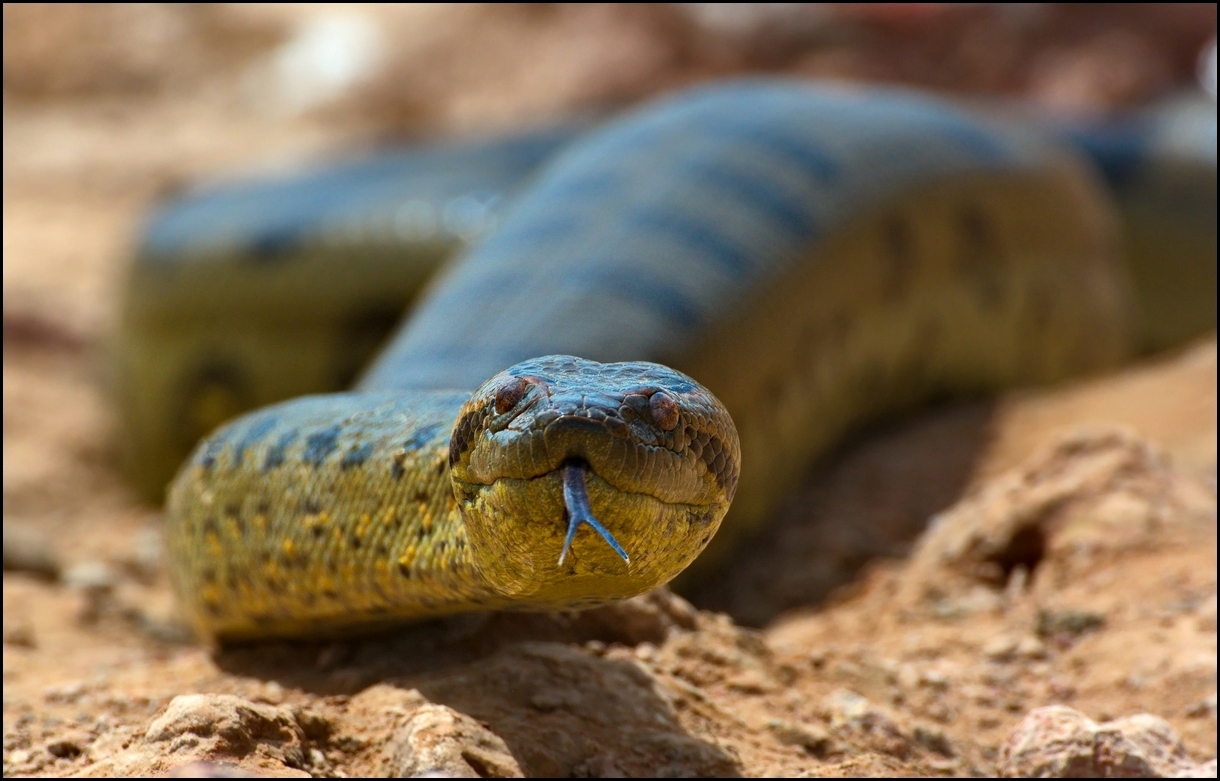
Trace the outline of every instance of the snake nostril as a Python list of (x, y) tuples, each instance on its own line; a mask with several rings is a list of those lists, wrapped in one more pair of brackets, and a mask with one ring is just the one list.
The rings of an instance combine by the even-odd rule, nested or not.
[(653, 419), (662, 430), (671, 431), (676, 427), (679, 417), (678, 404), (667, 392), (659, 391), (651, 395), (649, 404)]

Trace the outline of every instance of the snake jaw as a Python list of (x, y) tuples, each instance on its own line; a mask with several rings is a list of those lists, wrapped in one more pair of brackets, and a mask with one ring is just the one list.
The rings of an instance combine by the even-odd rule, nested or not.
[(557, 566), (563, 565), (577, 530), (581, 524), (587, 524), (599, 534), (607, 543), (626, 563), (630, 564), (629, 556), (614, 537), (612, 533), (601, 524), (592, 513), (586, 487), (586, 465), (580, 461), (570, 460), (564, 464), (562, 477), (564, 501), (569, 519), (567, 532)]

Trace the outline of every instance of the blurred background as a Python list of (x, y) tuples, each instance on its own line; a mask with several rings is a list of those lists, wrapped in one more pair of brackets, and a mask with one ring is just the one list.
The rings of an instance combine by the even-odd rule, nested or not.
[(799, 78), (916, 85), (969, 98), (1012, 101), (1032, 112), (1091, 118), (1116, 117), (1182, 91), (1215, 90), (1215, 4), (470, 4), (6, 4), (4, 8), (4, 516), (74, 537), (67, 545), (104, 548), (104, 540), (69, 533), (99, 521), (137, 528), (152, 517), (117, 477), (115, 465), (128, 435), (106, 400), (107, 344), (119, 323), (125, 275), (151, 208), (201, 181), (220, 182), (270, 175), (420, 139), (477, 137), (601, 116), (644, 99), (706, 80), (747, 73), (785, 74)]
[(515, 4), (499, 5), (155, 4), (11, 4), (4, 6), (5, 331), (34, 316), (54, 318), (65, 338), (89, 342), (113, 318), (113, 283), (140, 207), (202, 175), (241, 169), (248, 174), (406, 138), (483, 134), (608, 111), (684, 85), (739, 73), (781, 73), (810, 78), (913, 84), (965, 95), (1012, 96), (1048, 110), (1095, 114), (1120, 112), (1198, 82), (1203, 48), (1215, 37), (1215, 4)]

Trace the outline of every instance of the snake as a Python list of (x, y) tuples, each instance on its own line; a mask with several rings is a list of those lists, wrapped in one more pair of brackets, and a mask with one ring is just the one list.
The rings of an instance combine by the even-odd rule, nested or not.
[[(494, 221), (433, 278), (350, 391), (302, 396), (237, 416), (199, 441), (168, 489), (165, 515), (169, 569), (182, 612), (201, 636), (219, 643), (342, 636), (465, 611), (582, 609), (637, 595), (723, 559), (760, 524), (811, 462), (861, 424), (947, 395), (976, 394), (1107, 370), (1128, 357), (1140, 344), (1138, 291), (1121, 249), (1120, 215), (1095, 168), (1048, 135), (915, 92), (757, 79), (703, 86), (648, 104), (594, 128), (535, 145), (528, 177)], [(212, 294), (225, 308), (205, 326), (270, 307), (253, 279), (292, 279), (281, 235), (276, 246), (223, 265), (217, 286), (191, 285), (204, 263), (187, 253), (145, 264), (129, 298), (129, 330), (153, 340), (195, 298)], [(353, 286), (384, 286), (341, 248), (303, 265), (305, 282), (276, 283), (293, 295), (308, 287), (301, 322), (330, 299), (317, 269), (327, 269), (334, 299)], [(286, 355), (311, 336), (303, 326), (283, 337)], [(160, 321), (146, 314), (153, 298), (161, 302)]]

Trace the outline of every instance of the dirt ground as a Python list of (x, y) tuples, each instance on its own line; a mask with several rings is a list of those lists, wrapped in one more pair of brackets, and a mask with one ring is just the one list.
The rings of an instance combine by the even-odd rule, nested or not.
[[(246, 59), (285, 37), (277, 19), (207, 19), (192, 27), (161, 20), (137, 56), (108, 44), (51, 74), (11, 61), (6, 29), (4, 144), (4, 775), (99, 776), (254, 772), (266, 776), (450, 775), (663, 776), (984, 775), (1027, 772), (1020, 738), (1036, 708), (1064, 704), (1100, 723), (1144, 713), (1163, 718), (1182, 740), (1138, 774), (1184, 772), (1216, 756), (1216, 343), (1214, 335), (1106, 377), (939, 408), (865, 432), (819, 464), (772, 525), (686, 601), (664, 591), (588, 613), (527, 616), (479, 615), (409, 627), (392, 636), (340, 643), (260, 645), (217, 652), (194, 643), (178, 626), (160, 557), (159, 510), (136, 502), (115, 467), (116, 431), (106, 399), (106, 352), (131, 241), (150, 202), (188, 181), (240, 166), (271, 166), (364, 144), (392, 128), (508, 123), (522, 111), (577, 103), (578, 82), (555, 84), (520, 67), (493, 98), (457, 83), (486, 83), (490, 66), (454, 70), (443, 101), (429, 81), (377, 123), (324, 111), (258, 113), (233, 82), (198, 74), (231, 73), (237, 66), (216, 35)], [(1060, 48), (1061, 72), (1014, 53), (1002, 83), (1061, 101), (1097, 70), (1088, 52), (1144, 46), (1111, 38), (1073, 59)], [(1096, 99), (1112, 105), (1171, 79), (1181, 63), (1167, 59)], [(650, 51), (634, 80), (681, 84), (671, 50)], [(791, 55), (795, 70), (849, 61), (840, 49)], [(157, 47), (195, 53), (170, 72), (146, 61)], [(75, 38), (48, 27), (27, 63)], [(670, 29), (671, 21), (617, 17), (615, 30)], [(754, 57), (762, 31), (737, 31), (735, 57)], [(641, 94), (634, 82), (597, 87), (612, 102)], [(410, 55), (447, 47), (447, 22)], [(543, 46), (570, 20), (538, 22)], [(556, 43), (556, 58), (606, 59)], [(346, 99), (366, 108), (385, 81)], [(713, 69), (688, 39), (685, 63)], [(98, 56), (123, 78), (101, 80)]]

